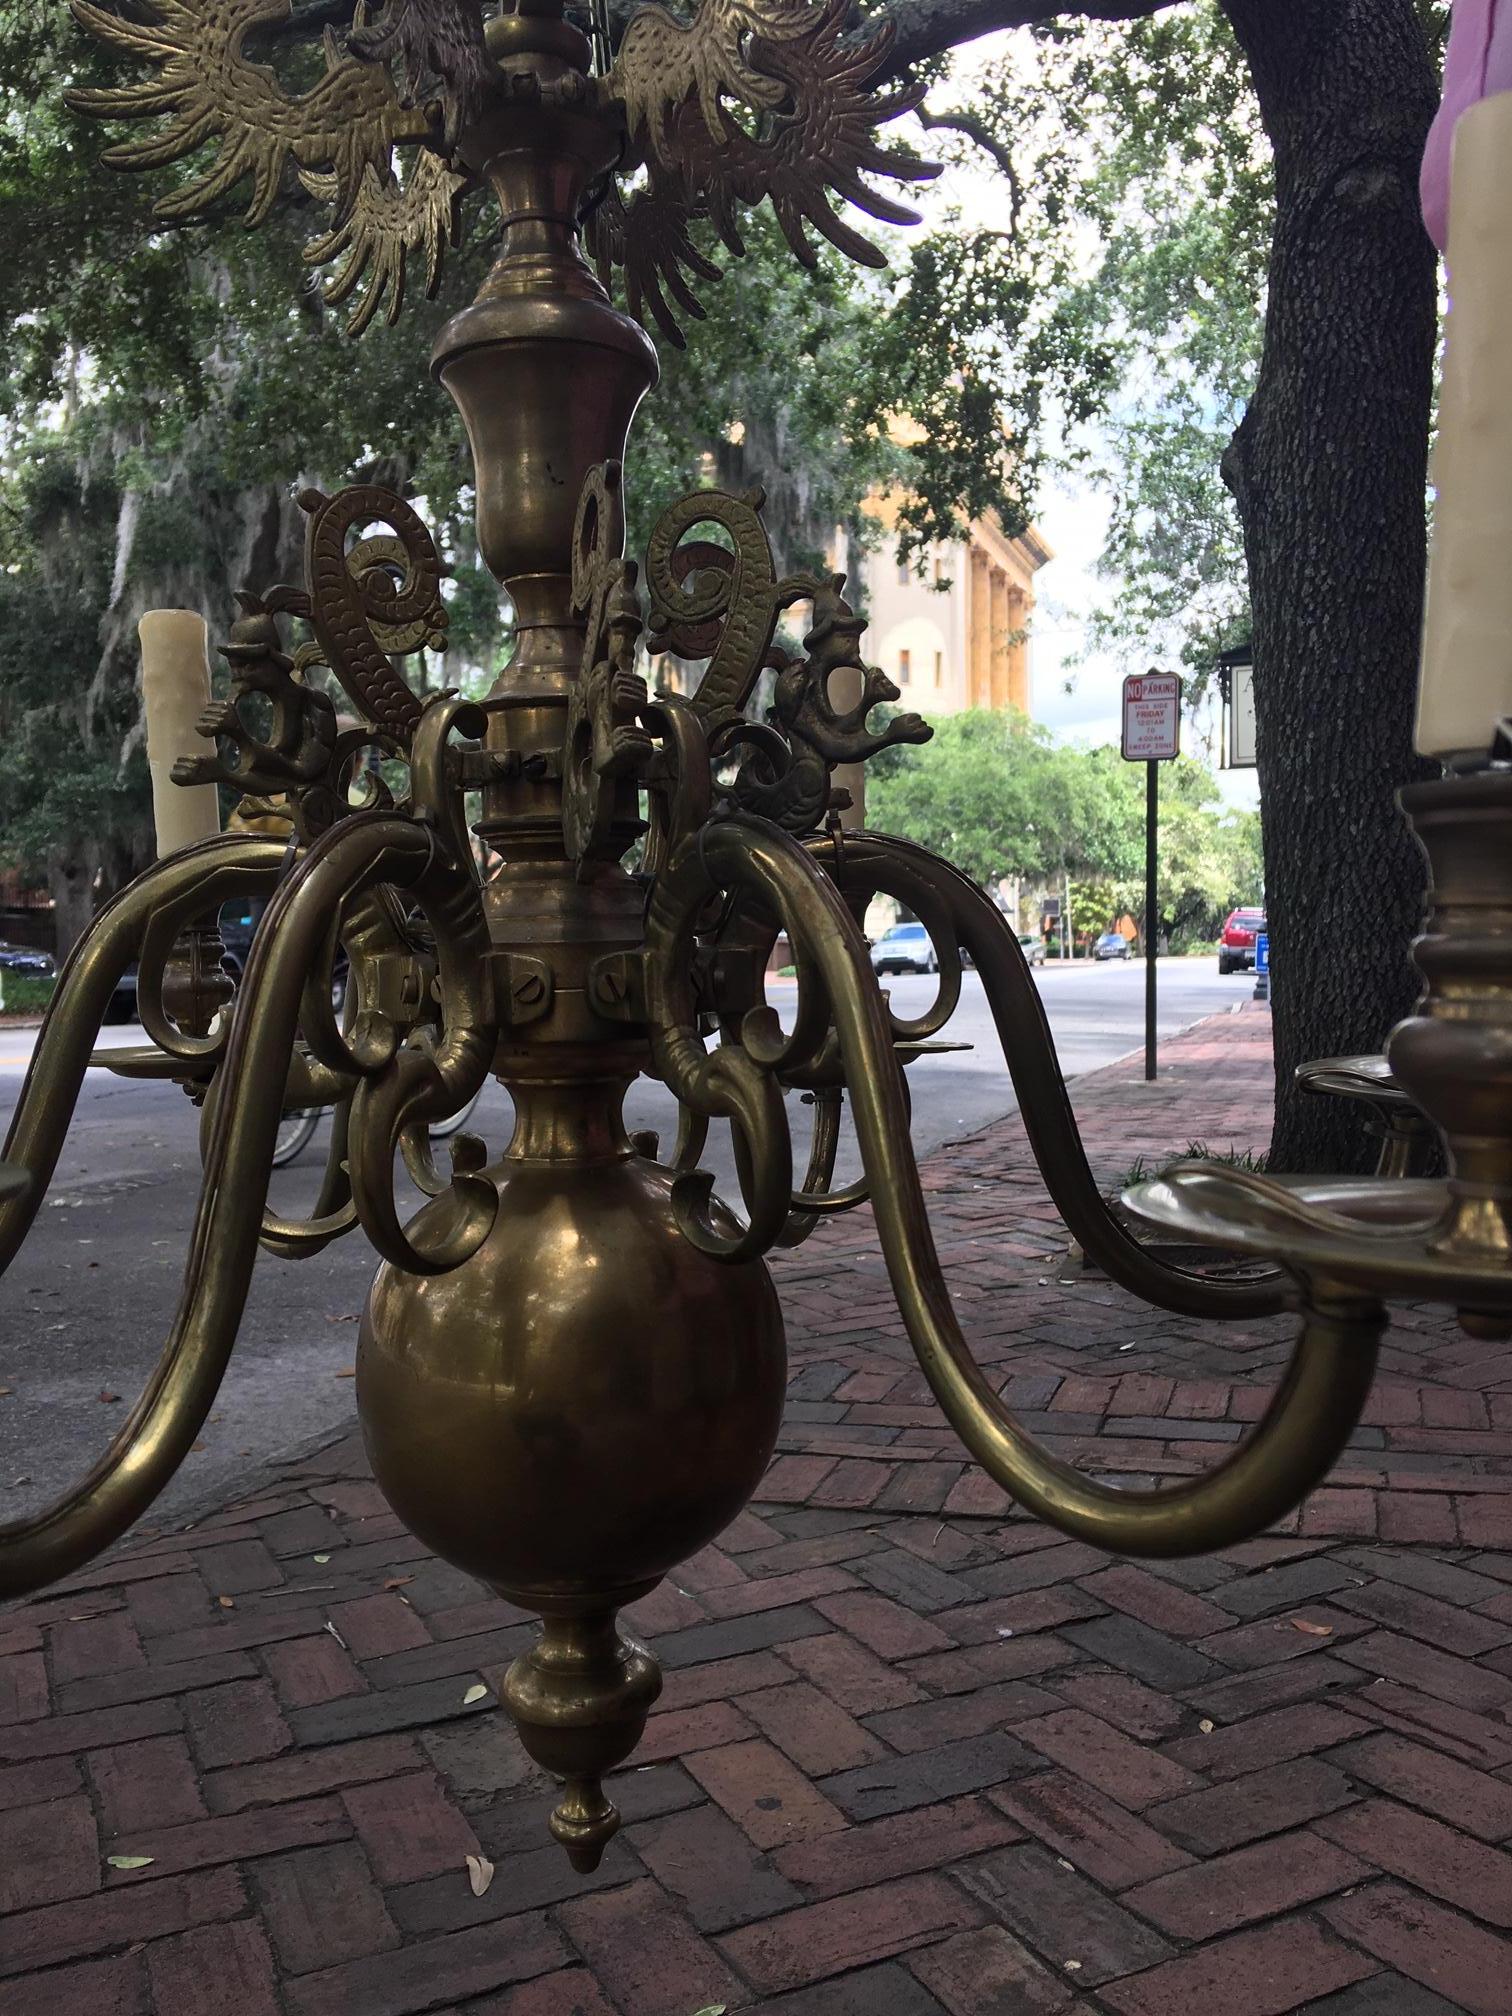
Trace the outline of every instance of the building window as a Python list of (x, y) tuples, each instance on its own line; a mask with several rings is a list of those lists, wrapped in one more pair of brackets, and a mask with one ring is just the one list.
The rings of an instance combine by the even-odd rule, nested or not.
[(937, 688), (942, 684), (943, 674), (943, 654), (937, 651), (934, 655), (934, 683)]
[(910, 683), (911, 665), (911, 657), (909, 649), (899, 650), (898, 659), (898, 681), (901, 686)]
[(945, 573), (944, 562), (937, 557), (933, 564), (933, 578), (936, 585), (941, 587), (945, 580)]
[(900, 553), (897, 560), (897, 586), (906, 588), (910, 583), (912, 577), (910, 566), (907, 559)]

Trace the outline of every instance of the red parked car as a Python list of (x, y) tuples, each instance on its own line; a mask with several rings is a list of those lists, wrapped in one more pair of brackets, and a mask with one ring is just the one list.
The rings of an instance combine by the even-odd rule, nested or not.
[(1255, 967), (1256, 937), (1267, 930), (1265, 911), (1257, 908), (1241, 908), (1231, 912), (1224, 926), (1218, 945), (1218, 963), (1220, 975)]

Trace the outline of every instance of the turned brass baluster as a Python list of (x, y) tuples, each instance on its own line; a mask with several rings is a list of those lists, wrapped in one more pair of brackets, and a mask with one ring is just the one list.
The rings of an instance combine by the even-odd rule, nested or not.
[(1301, 1321), (1293, 1356), (1262, 1419), (1214, 1470), (1158, 1490), (1116, 1488), (1086, 1475), (1046, 1450), (1018, 1424), (975, 1362), (957, 1323), (937, 1256), (909, 1138), (905, 1098), (884, 1002), (871, 973), (864, 940), (837, 888), (802, 848), (768, 823), (738, 817), (717, 823), (671, 864), (648, 926), (648, 988), (713, 884), (753, 894), (780, 917), (794, 945), (807, 948), (829, 998), (888, 1274), (922, 1370), (961, 1440), (990, 1476), (1028, 1510), (1067, 1533), (1118, 1553), (1173, 1557), (1220, 1548), (1265, 1530), (1320, 1481), (1345, 1445), (1368, 1396), (1385, 1312), (1364, 1292), (1313, 1279), (1303, 1288)]

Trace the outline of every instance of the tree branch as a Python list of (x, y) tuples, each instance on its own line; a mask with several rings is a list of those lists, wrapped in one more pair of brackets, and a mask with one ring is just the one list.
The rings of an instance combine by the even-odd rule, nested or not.
[[(890, 4), (865, 18), (868, 27), (885, 18), (895, 23), (896, 38), (878, 83), (895, 80), (924, 60), (993, 32), (1069, 17), (1106, 21), (1142, 19), (1176, 4), (1181, 0), (892, 0)], [(353, 18), (355, 0), (309, 0), (295, 7), (291, 18), (270, 31), (277, 40), (305, 40), (327, 27), (345, 28)], [(627, 23), (639, 9), (642, 0), (608, 0), (613, 38), (616, 46)], [(587, 0), (566, 0), (565, 17), (586, 32), (590, 24)], [(681, 0), (689, 12), (697, 0)]]
[(1178, 4), (1180, 0), (1079, 0), (1079, 4), (1069, 4), (1069, 0), (894, 0), (876, 18), (888, 18), (895, 24), (895, 40), (879, 82), (899, 77), (919, 62), (996, 31), (1040, 23), (1068, 16), (1093, 20), (1122, 21), (1144, 18)]
[(928, 130), (951, 130), (960, 133), (982, 149), (996, 164), (1008, 182), (1010, 194), (1010, 236), (1016, 238), (1023, 198), (1022, 185), (1011, 153), (1007, 146), (993, 135), (981, 118), (969, 112), (938, 113), (921, 106), (915, 113), (919, 123)]
[(352, 25), (354, 14), (354, 0), (311, 0), (311, 4), (295, 7), (287, 20), (272, 25), (270, 32), (272, 40), (297, 42), (317, 38), (328, 27), (336, 29), (340, 41), (340, 32)]

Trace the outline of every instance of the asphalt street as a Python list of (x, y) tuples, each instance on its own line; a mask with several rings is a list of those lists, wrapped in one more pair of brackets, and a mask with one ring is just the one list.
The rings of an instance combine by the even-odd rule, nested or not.
[[(196, 1113), (178, 1088), (120, 1080), (103, 1069), (90, 1071), (60, 1166), (31, 1236), (0, 1285), (0, 1521), (39, 1506), (88, 1468), (130, 1408), (155, 1362), (175, 1305), (197, 1189)], [(260, 1259), (238, 1345), (216, 1409), (153, 1521), (184, 1519), (200, 1504), (250, 1482), (270, 1459), (346, 1425), (353, 1416), (352, 1370), (358, 1318), (375, 1262), (356, 1232), (304, 1263)], [(920, 1153), (1013, 1111), (1015, 1103), (979, 980), (966, 974), (961, 1005), (945, 1035), (974, 1047), (920, 1060), (911, 1070), (914, 1142)], [(1073, 963), (1035, 971), (1068, 1079), (1137, 1049), (1143, 1041), (1143, 965)], [(1214, 958), (1162, 964), (1159, 1027), (1167, 1036), (1248, 998), (1251, 976), (1219, 977)], [(274, 1208), (294, 1216), (314, 1197), (327, 1133), (326, 1123), (296, 1165), (273, 1175)], [(660, 1131), (665, 1151), (676, 1131), (676, 1106), (658, 1085), (642, 1080), (629, 1093), (627, 1126)], [(32, 1033), (0, 1028), (0, 1115), (9, 1120), (30, 1054)], [(509, 1136), (510, 1102), (500, 1087), (490, 1086), (469, 1125), (498, 1153)], [(900, 975), (887, 982), (899, 1014), (917, 1016), (932, 997), (933, 981)], [(735, 1195), (728, 1139), (718, 1129), (705, 1158), (724, 1196)], [(853, 1145), (846, 1137), (837, 1181), (857, 1173)], [(105, 1030), (102, 1043), (141, 1042), (140, 1030)], [(795, 1155), (802, 1168), (802, 1110), (795, 1117)]]

